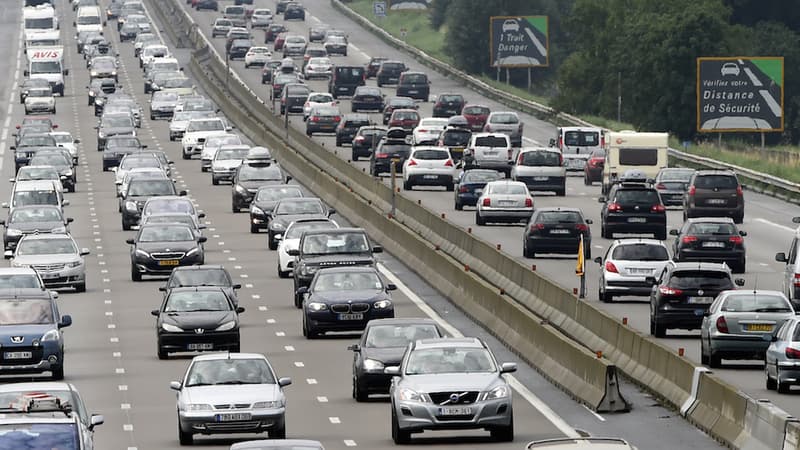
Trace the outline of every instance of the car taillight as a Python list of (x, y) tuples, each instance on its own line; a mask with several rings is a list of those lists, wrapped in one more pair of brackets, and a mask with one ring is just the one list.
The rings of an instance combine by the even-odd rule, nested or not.
[(365, 137), (363, 136), (359, 136), (355, 138), (354, 141), (358, 143), (363, 143), (365, 141)]
[(787, 347), (785, 351), (785, 354), (787, 358), (796, 359), (800, 359), (800, 350), (789, 347)]
[(617, 203), (612, 203), (608, 204), (608, 211), (611, 212), (621, 212), (622, 210), (622, 206)]
[(601, 132), (600, 145), (600, 147), (603, 148), (605, 147), (605, 139), (604, 134), (603, 136)]
[(448, 159), (445, 163), (444, 165), (447, 167), (453, 167), (453, 163), (452, 159)]
[(513, 155), (513, 150), (511, 149), (508, 150), (508, 155), (507, 157), (508, 159), (512, 159)]
[(743, 196), (743, 191), (741, 187), (742, 186), (737, 186), (737, 188), (736, 192), (737, 196)]
[(699, 239), (695, 236), (684, 236), (681, 240), (681, 242), (685, 244), (689, 244), (697, 241)]
[(661, 286), (659, 287), (659, 291), (662, 295), (673, 296), (677, 296), (682, 295), (683, 291), (679, 289), (673, 288), (666, 286)]
[(690, 197), (691, 196), (695, 195), (696, 191), (696, 187), (695, 186), (691, 186), (688, 190), (687, 193)]
[(537, 223), (531, 225), (531, 231), (537, 232), (540, 230), (544, 230), (545, 226), (543, 223)]
[(460, 188), (459, 186), (459, 192), (462, 193), (466, 193), (470, 190), (465, 186), (461, 186)]
[(558, 148), (562, 148), (563, 142), (562, 138), (560, 136), (558, 139)]
[(518, 127), (518, 130), (521, 134), (523, 131), (523, 125), (521, 122)]
[(656, 189), (661, 190), (666, 190), (667, 188), (663, 183), (659, 183), (656, 185)]
[(605, 265), (604, 266), (605, 271), (612, 273), (619, 273), (618, 270), (614, 264), (610, 261), (606, 261)]
[(311, 116), (311, 121), (314, 122), (319, 122), (320, 118), (317, 116), (313, 116), (312, 118)]
[(533, 207), (533, 200), (530, 198), (526, 198), (525, 201), (525, 207), (527, 207), (529, 208)]
[(490, 198), (486, 197), (488, 198), (484, 198), (482, 202), (482, 205), (486, 207), (491, 206), (491, 202)]
[(795, 273), (794, 276), (794, 281), (793, 283), (795, 287), (800, 287), (800, 273)]
[(575, 229), (576, 227), (576, 231), (583, 232), (587, 231), (588, 229), (587, 225), (583, 224), (576, 224)]
[(735, 245), (739, 245), (743, 244), (743, 238), (740, 236), (731, 236), (729, 239), (729, 241)]
[(651, 212), (661, 213), (666, 211), (665, 207), (661, 204), (656, 204), (651, 207)]
[(727, 323), (724, 316), (721, 316), (717, 318), (716, 323), (716, 329), (721, 333), (729, 333), (729, 331)]
[(389, 154), (387, 153), (377, 153), (375, 156), (376, 158), (383, 159), (389, 158)]
[(341, 119), (341, 117), (339, 116), (334, 116), (333, 119), (335, 122), (339, 122)]
[(408, 165), (411, 166), (416, 166), (417, 164), (417, 162), (413, 159), (409, 159), (409, 161)]
[(491, 132), (492, 130), (491, 131), (491, 126), (488, 124), (486, 124), (484, 128), (484, 131), (487, 132)]

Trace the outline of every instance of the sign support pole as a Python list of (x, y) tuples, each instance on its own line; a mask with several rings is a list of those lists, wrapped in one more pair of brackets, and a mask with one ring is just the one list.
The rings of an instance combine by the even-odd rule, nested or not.
[(390, 174), (391, 180), (390, 185), (392, 194), (391, 199), (391, 213), (392, 217), (395, 217), (396, 211), (396, 194), (397, 190), (396, 185), (396, 165), (399, 159), (391, 159)]
[(585, 258), (584, 243), (583, 234), (581, 234), (580, 237), (578, 253), (575, 272), (579, 277), (580, 283), (579, 294), (578, 299), (584, 299), (586, 294), (585, 273)]
[(765, 134), (763, 131), (759, 134), (761, 134), (761, 149), (763, 150), (765, 147)]
[(507, 66), (506, 71), (506, 84), (509, 85), (510, 85), (510, 70)]
[(499, 66), (497, 66), (496, 76), (496, 80), (499, 84), (500, 80), (500, 76), (501, 70)]
[(532, 88), (532, 70), (529, 66), (528, 71), (528, 78), (527, 82), (528, 92), (530, 92)]

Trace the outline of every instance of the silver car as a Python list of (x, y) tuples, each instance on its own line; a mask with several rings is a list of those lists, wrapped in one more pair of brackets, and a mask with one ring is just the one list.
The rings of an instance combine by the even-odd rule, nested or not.
[(83, 256), (90, 254), (88, 248), (79, 249), (72, 237), (68, 234), (60, 233), (47, 233), (49, 234), (29, 235), (23, 236), (18, 243), (11, 262), (12, 267), (29, 267), (34, 269), (41, 277), (47, 288), (60, 288), (73, 287), (78, 292), (84, 292), (86, 288), (85, 263)]
[(248, 353), (216, 353), (196, 356), (191, 361), (181, 381), (170, 381), (170, 388), (177, 392), (178, 428), (179, 441), (181, 445), (192, 445), (194, 434), (262, 433), (267, 431), (271, 439), (286, 439), (285, 411), (287, 402), (282, 388), (291, 384), (291, 378), (278, 378), (266, 357), (260, 354)]
[(516, 162), (511, 169), (511, 178), (525, 183), (531, 191), (552, 191), (558, 196), (564, 196), (566, 191), (566, 169), (563, 156), (559, 150), (551, 148), (522, 148), (517, 156)]
[(779, 393), (789, 393), (790, 386), (800, 384), (800, 317), (796, 316), (786, 320), (771, 339), (771, 343), (766, 351), (765, 360), (766, 387), (769, 391), (777, 389)]
[(484, 131), (494, 133), (503, 133), (508, 135), (513, 147), (521, 147), (523, 131), (523, 124), (520, 120), (516, 112), (508, 111), (495, 111), (490, 113), (484, 126)]
[(400, 366), (392, 366), (384, 369), (385, 373), (393, 376), (390, 388), (392, 438), (396, 444), (409, 444), (412, 433), (420, 433), (426, 430), (469, 429), (488, 429), (492, 437), (500, 441), (512, 441), (514, 436), (512, 398), (511, 388), (502, 375), (516, 371), (516, 363), (498, 364), (492, 353), (484, 342), (476, 338), (439, 338), (419, 340), (409, 345)]
[(646, 281), (648, 277), (657, 277), (663, 270), (670, 259), (669, 251), (663, 241), (648, 239), (635, 238), (615, 240), (608, 249), (603, 258), (598, 257), (593, 260), (601, 266), (600, 277), (598, 285), (598, 297), (601, 302), (611, 302), (615, 296), (632, 296), (649, 297), (652, 290), (652, 284)]
[(490, 222), (522, 222), (527, 223), (531, 218), (534, 208), (533, 199), (525, 183), (506, 179), (501, 179), (487, 183), (478, 199), (476, 207), (476, 224), (480, 226), (485, 225)]
[(277, 440), (262, 440), (242, 442), (236, 443), (231, 446), (229, 450), (324, 450), (324, 448), (319, 441), (292, 439), (281, 439)]
[(720, 367), (722, 359), (762, 359), (770, 343), (770, 336), (788, 319), (795, 316), (795, 311), (788, 299), (780, 291), (762, 290), (730, 290), (721, 292), (713, 302), (703, 320), (701, 327), (701, 362), (713, 368)]

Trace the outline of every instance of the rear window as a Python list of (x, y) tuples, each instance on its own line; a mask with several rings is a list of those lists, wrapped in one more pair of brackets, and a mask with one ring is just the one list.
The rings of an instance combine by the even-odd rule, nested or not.
[(419, 115), (414, 111), (396, 111), (394, 115), (395, 120), (396, 119), (405, 120), (415, 120), (419, 119)]
[(382, 66), (383, 69), (396, 70), (402, 70), (405, 66), (401, 63), (383, 63)]
[(362, 80), (364, 75), (364, 69), (361, 67), (338, 67), (335, 72), (337, 80), (348, 82), (358, 82)]
[(463, 109), (462, 114), (477, 115), (488, 115), (490, 111), (489, 112), (489, 108), (476, 106), (468, 106)]
[(490, 123), (509, 124), (515, 124), (519, 122), (519, 120), (516, 114), (510, 113), (502, 113), (498, 114), (491, 115)]
[(463, 146), (467, 144), (472, 133), (467, 130), (462, 130), (458, 129), (456, 130), (448, 130), (444, 131), (442, 138), (443, 145), (448, 146), (456, 146), (458, 145)]
[(509, 147), (509, 142), (507, 138), (502, 136), (484, 136), (482, 137), (477, 137), (475, 140), (475, 146), (482, 147)]
[(666, 170), (659, 174), (659, 179), (663, 181), (680, 181), (684, 182), (689, 181), (695, 170), (687, 169), (689, 170)]
[(496, 171), (483, 171), (475, 172), (467, 171), (463, 177), (462, 182), (476, 183), (483, 182), (487, 183), (495, 180), (500, 179), (500, 173)]
[(612, 253), (611, 258), (615, 260), (651, 261), (665, 261), (669, 259), (669, 255), (667, 249), (662, 246), (642, 243), (640, 244), (623, 245), (616, 247)]
[(303, 86), (288, 86), (287, 89), (287, 95), (296, 96), (304, 96), (308, 95), (310, 91), (307, 87)]
[(760, 294), (749, 293), (747, 294), (737, 294), (729, 295), (722, 306), (722, 311), (743, 312), (791, 312), (792, 310), (788, 301), (783, 297), (778, 295)]
[(515, 184), (497, 184), (490, 187), (489, 190), (491, 194), (521, 195), (528, 194), (528, 190), (526, 186)]
[(568, 146), (595, 146), (599, 145), (599, 132), (591, 131), (567, 131), (564, 136), (564, 144)]
[(367, 119), (357, 118), (359, 119), (347, 119), (343, 125), (352, 128), (357, 128), (363, 126), (369, 125), (369, 120)]
[(227, 6), (225, 10), (225, 14), (241, 15), (245, 14), (245, 12), (244, 7), (238, 6)]
[(534, 166), (557, 167), (561, 166), (561, 160), (560, 155), (554, 152), (535, 151), (533, 152), (525, 152), (521, 154), (519, 164), (525, 166)]
[(390, 152), (407, 151), (411, 148), (411, 144), (386, 144), (382, 146), (381, 147), (381, 151), (386, 152)]
[(442, 160), (449, 159), (450, 156), (448, 151), (443, 150), (426, 149), (428, 150), (418, 150), (413, 153), (413, 158), (421, 160)]
[(689, 234), (720, 235), (729, 235), (736, 234), (736, 230), (733, 224), (725, 223), (695, 223), (691, 225), (690, 224), (688, 232)]
[(423, 74), (407, 74), (403, 76), (403, 83), (412, 83), (416, 84), (423, 83), (427, 83), (427, 76)]
[(658, 149), (627, 148), (623, 148), (619, 150), (619, 164), (625, 166), (650, 166), (658, 164)]
[(441, 95), (440, 97), (439, 95), (439, 100), (443, 102), (461, 102), (463, 98), (459, 95)]
[(694, 186), (698, 188), (709, 188), (730, 189), (734, 189), (738, 187), (738, 182), (735, 177), (728, 175), (701, 175), (696, 177), (695, 176)]
[(626, 204), (649, 205), (660, 204), (660, 198), (656, 190), (634, 189), (627, 189), (623, 190), (618, 190), (615, 196), (614, 201), (617, 203)]
[(707, 288), (720, 289), (724, 290), (733, 288), (733, 284), (727, 272), (715, 271), (691, 270), (693, 271), (677, 271), (673, 273), (669, 282), (670, 287), (682, 289), (699, 288)]
[(583, 219), (580, 213), (573, 211), (546, 211), (541, 213), (537, 216), (536, 223), (550, 224), (569, 223), (583, 223)]

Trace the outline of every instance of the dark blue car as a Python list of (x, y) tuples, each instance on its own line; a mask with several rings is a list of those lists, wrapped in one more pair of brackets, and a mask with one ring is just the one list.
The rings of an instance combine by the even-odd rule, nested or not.
[(503, 173), (494, 170), (484, 169), (472, 169), (463, 172), (459, 178), (455, 186), (455, 195), (454, 206), (456, 210), (462, 210), (464, 206), (476, 206), (478, 198), (481, 196), (483, 189), (488, 182), (503, 178)]

